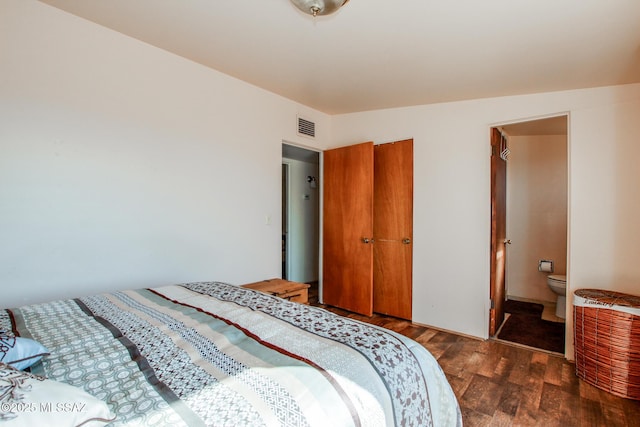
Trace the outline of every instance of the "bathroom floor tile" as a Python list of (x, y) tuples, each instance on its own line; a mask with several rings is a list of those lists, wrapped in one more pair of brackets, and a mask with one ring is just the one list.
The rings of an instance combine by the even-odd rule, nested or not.
[(556, 303), (552, 302), (543, 302), (544, 308), (542, 315), (542, 319), (548, 321), (561, 323), (565, 323), (565, 319), (563, 319), (555, 315), (556, 307)]

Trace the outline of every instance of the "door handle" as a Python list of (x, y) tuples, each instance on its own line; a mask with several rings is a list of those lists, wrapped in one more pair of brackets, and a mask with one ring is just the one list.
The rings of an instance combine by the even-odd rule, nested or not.
[[(411, 239), (407, 237), (406, 238), (400, 239), (392, 239), (378, 238), (377, 240), (380, 242), (391, 242), (395, 243), (399, 242), (405, 244), (411, 244)], [(371, 240), (372, 244), (374, 241), (373, 237)], [(367, 243), (366, 240), (365, 243)]]
[(362, 240), (362, 242), (366, 244), (370, 243), (374, 243), (374, 239), (372, 238), (363, 237)]
[(509, 239), (504, 239), (503, 243), (506, 244), (511, 244), (511, 240)]

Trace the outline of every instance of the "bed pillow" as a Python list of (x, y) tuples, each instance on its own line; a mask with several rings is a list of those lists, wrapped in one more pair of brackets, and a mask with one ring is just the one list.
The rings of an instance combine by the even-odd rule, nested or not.
[(83, 390), (67, 384), (47, 379), (13, 368), (8, 365), (0, 363), (0, 388), (3, 392), (0, 396), (0, 424), (4, 427), (38, 426), (51, 425), (63, 427), (68, 426), (99, 427), (112, 421), (116, 418), (105, 403), (87, 393)]
[(44, 356), (49, 354), (48, 349), (38, 342), (29, 338), (15, 337), (3, 331), (0, 334), (0, 361), (21, 370), (25, 369), (39, 361)]

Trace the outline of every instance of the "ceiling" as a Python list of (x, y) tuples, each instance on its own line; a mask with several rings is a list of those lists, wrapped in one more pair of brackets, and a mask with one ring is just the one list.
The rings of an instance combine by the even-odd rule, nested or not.
[(287, 144), (282, 144), (282, 157), (284, 158), (296, 160), (304, 162), (319, 165), (319, 153), (316, 151), (306, 149)]
[(552, 135), (568, 135), (568, 121), (566, 115), (563, 115), (544, 119), (532, 120), (505, 125), (500, 127), (507, 135), (512, 136)]
[(58, 8), (189, 59), (328, 114), (334, 114), (489, 97), (545, 92), (640, 82), (640, 1), (636, 0), (427, 0), (352, 0), (334, 15), (314, 18), (302, 13), (286, 0), (40, 0)]

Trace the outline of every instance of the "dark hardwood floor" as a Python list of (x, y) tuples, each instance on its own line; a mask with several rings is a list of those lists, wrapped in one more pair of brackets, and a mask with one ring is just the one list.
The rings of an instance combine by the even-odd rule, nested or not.
[(459, 401), (465, 426), (543, 426), (547, 427), (588, 426), (640, 426), (640, 402), (613, 396), (578, 379), (575, 374), (575, 366), (564, 358), (547, 353), (510, 345), (492, 340), (483, 341), (414, 324), (408, 321), (379, 315), (370, 318), (317, 303), (317, 293), (310, 293), (310, 303), (348, 317), (387, 328), (413, 339), (421, 344), (435, 356), (445, 373)]

